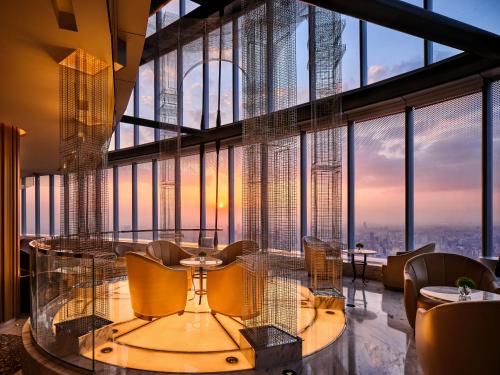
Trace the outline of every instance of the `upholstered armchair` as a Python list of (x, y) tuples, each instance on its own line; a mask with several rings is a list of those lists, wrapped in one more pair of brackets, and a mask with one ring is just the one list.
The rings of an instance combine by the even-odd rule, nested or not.
[(237, 260), (237, 257), (242, 255), (244, 250), (247, 253), (253, 253), (258, 251), (258, 245), (253, 241), (238, 241), (231, 244), (226, 247), (214, 256), (223, 261), (222, 265), (227, 265)]
[(334, 287), (341, 291), (341, 285), (338, 285), (342, 274), (342, 263), (341, 250), (340, 246), (333, 247), (315, 237), (309, 236), (304, 236), (303, 241), (306, 268), (309, 274), (312, 278), (312, 288), (320, 288), (319, 283), (326, 287)]
[(477, 289), (496, 293), (500, 293), (500, 286), (491, 270), (477, 261), (467, 257), (455, 254), (443, 253), (429, 253), (417, 256), (411, 259), (406, 263), (404, 271), (404, 300), (407, 317), (411, 326), (415, 328), (415, 319), (417, 308), (429, 309), (438, 305), (439, 302), (423, 296), (420, 293), (420, 289), (427, 286), (454, 286), (458, 277), (465, 276), (470, 278), (477, 284)]
[(186, 303), (188, 285), (186, 281), (187, 275), (187, 271), (182, 269), (175, 269), (165, 266), (158, 262), (145, 256), (132, 252), (126, 254), (128, 270), (128, 278), (131, 302), (134, 313), (139, 319), (149, 320), (170, 315), (177, 313), (183, 314)]
[(413, 251), (409, 252), (400, 253), (397, 255), (387, 257), (387, 265), (383, 265), (382, 268), (383, 283), (386, 288), (394, 290), (404, 290), (404, 267), (407, 261), (419, 255), (434, 252), (435, 248), (435, 243), (430, 243)]
[[(207, 271), (207, 298), (212, 314), (220, 313), (224, 315), (246, 319), (257, 315), (260, 311), (262, 307), (263, 293), (263, 277), (256, 272), (247, 271), (239, 261), (237, 261), (225, 266)], [(244, 289), (244, 279), (248, 288)]]
[(181, 247), (174, 243), (169, 241), (161, 240), (157, 240), (149, 243), (146, 248), (146, 254), (151, 258), (155, 260), (160, 261), (163, 265), (168, 266), (177, 266), (180, 264), (180, 260), (191, 257), (191, 255), (184, 251)]
[(425, 375), (434, 375), (451, 374), (458, 375), (481, 374), (500, 374), (500, 347), (499, 343), (500, 323), (500, 301), (467, 301), (468, 302), (445, 303), (429, 310), (418, 309), (416, 319), (415, 335), (418, 360)]

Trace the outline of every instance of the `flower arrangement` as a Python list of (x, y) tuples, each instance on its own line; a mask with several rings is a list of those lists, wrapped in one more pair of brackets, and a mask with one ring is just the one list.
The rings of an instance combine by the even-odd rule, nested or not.
[(202, 251), (198, 253), (198, 256), (201, 258), (203, 258), (207, 256), (207, 253), (203, 251)]
[(355, 243), (357, 244), (355, 245), (358, 250), (360, 250), (364, 248), (364, 244), (360, 242), (359, 243)]
[(467, 287), (471, 289), (473, 289), (477, 288), (477, 286), (475, 282), (471, 279), (467, 277), (463, 276), (456, 279), (458, 280), (455, 281), (455, 285), (460, 288), (461, 287)]
[(460, 301), (471, 299), (470, 298), (471, 289), (475, 289), (477, 287), (475, 282), (471, 279), (467, 277), (463, 276), (456, 279), (455, 284), (458, 288), (459, 298)]

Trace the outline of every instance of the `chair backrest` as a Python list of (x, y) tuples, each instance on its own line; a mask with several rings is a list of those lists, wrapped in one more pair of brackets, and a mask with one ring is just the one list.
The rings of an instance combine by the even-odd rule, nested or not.
[[(263, 278), (257, 273), (248, 272), (238, 260), (226, 266), (207, 271), (207, 293), (208, 303), (213, 313), (219, 313), (230, 316), (246, 319), (254, 316), (261, 312), (263, 296)], [(246, 288), (243, 284), (246, 283)]]
[(180, 260), (191, 257), (191, 256), (176, 244), (172, 242), (163, 240), (159, 240), (151, 242), (147, 245), (146, 252), (149, 257), (158, 261), (161, 261), (162, 264), (167, 266), (172, 265), (179, 265)]
[(128, 270), (128, 278), (131, 302), (135, 315), (142, 319), (151, 320), (151, 319), (170, 315), (176, 313), (182, 313), (185, 309), (188, 288), (187, 281), (187, 271), (182, 269), (174, 269), (167, 267), (152, 259), (137, 253), (131, 252), (126, 254), (126, 258)]
[(418, 360), (425, 375), (444, 374), (500, 374), (500, 346), (498, 342), (500, 331), (500, 301), (469, 301), (443, 304), (426, 311), (418, 309), (415, 334)]
[(227, 265), (237, 260), (237, 257), (243, 255), (243, 250), (247, 254), (254, 253), (258, 251), (258, 245), (253, 241), (245, 240), (241, 240), (243, 241), (238, 241), (229, 245), (222, 250), (215, 256), (223, 261), (223, 265)]
[(124, 257), (127, 253), (135, 251), (133, 247), (129, 245), (123, 244), (117, 244), (114, 249), (114, 253), (119, 257)]
[(458, 254), (442, 253), (426, 253), (415, 257), (407, 261), (405, 268), (405, 277), (410, 277), (415, 285), (418, 292), (422, 286), (455, 286), (455, 282), (459, 277), (464, 276), (471, 278), (476, 284), (478, 289), (495, 292), (492, 289), (495, 283), (495, 277), (491, 270), (476, 260)]
[(315, 237), (311, 236), (305, 236), (303, 238), (304, 254), (306, 266), (308, 273), (312, 273), (313, 263), (313, 259), (317, 262), (326, 262), (326, 256), (330, 256), (341, 257), (341, 251), (340, 247), (334, 248), (327, 243)]

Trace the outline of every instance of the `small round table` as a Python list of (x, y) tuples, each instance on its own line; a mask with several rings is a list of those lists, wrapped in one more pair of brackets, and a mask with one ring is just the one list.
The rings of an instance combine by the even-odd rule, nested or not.
[[(451, 302), (456, 302), (460, 301), (460, 296), (457, 287), (443, 286), (428, 286), (420, 289), (420, 294), (426, 297), (437, 301), (442, 303)], [(499, 300), (500, 300), (500, 295), (498, 294), (480, 290), (472, 289), (471, 292), (470, 297), (467, 301)]]
[(187, 258), (180, 260), (181, 265), (193, 268), (197, 268), (200, 275), (200, 286), (199, 290), (195, 290), (195, 294), (199, 295), (199, 304), (201, 304), (202, 296), (206, 294), (206, 290), (204, 289), (203, 280), (203, 273), (204, 269), (211, 268), (222, 264), (222, 260), (212, 257), (205, 257), (203, 260), (198, 257), (193, 257)]
[[(362, 271), (362, 277), (363, 283), (366, 283), (365, 277), (365, 273), (367, 262), (367, 255), (373, 255), (377, 254), (377, 250), (359, 249), (351, 249), (347, 250), (342, 250), (350, 256), (351, 260), (351, 263), (353, 271), (353, 282), (357, 279), (357, 274), (355, 264), (359, 264), (363, 266)], [(355, 260), (355, 256), (357, 255), (362, 255), (363, 257), (363, 261), (361, 262), (356, 262)]]

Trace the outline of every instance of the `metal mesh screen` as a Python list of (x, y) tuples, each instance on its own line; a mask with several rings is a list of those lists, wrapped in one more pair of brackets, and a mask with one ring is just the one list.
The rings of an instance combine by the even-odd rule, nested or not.
[(111, 129), (111, 122), (108, 98), (108, 66), (100, 60), (82, 50), (78, 49), (64, 60), (60, 65), (60, 159), (62, 172), (60, 197), (61, 201), (61, 247), (77, 252), (106, 250), (110, 243), (105, 233), (107, 226), (108, 203), (107, 190), (106, 155)]
[[(178, 171), (180, 170), (180, 129), (176, 132), (164, 129), (160, 129), (160, 153), (159, 168), (160, 172), (159, 201), (159, 238), (170, 240), (177, 238), (175, 234), (176, 224), (176, 199), (175, 184), (180, 182)], [(178, 106), (177, 59), (177, 51), (176, 51), (160, 57), (160, 77), (159, 81), (160, 91), (160, 122), (170, 124), (179, 124)]]
[(415, 213), (414, 246), (419, 247), (431, 242), (436, 243), (436, 251), (456, 253), (471, 257), (478, 257), (482, 254), (481, 245), (481, 147), (482, 97), (479, 92), (414, 109), (414, 185)]
[(248, 327), (258, 328), (254, 332), (256, 341), (275, 345), (290, 343), (290, 337), (282, 333), (297, 336), (297, 280), (296, 273), (298, 258), (293, 255), (299, 249), (296, 237), (297, 151), (299, 146), (297, 137), (290, 136), (297, 130), (296, 110), (292, 108), (296, 103), (295, 31), (297, 14), (297, 2), (293, 0), (250, 3), (244, 2), (245, 13), (241, 23), (242, 68), (245, 73), (243, 84), (243, 108), (244, 112), (243, 137), (244, 166), (243, 175), (243, 238), (258, 243), (260, 251), (256, 254), (251, 246), (243, 249), (243, 261), (246, 271), (244, 286), (247, 304), (258, 304), (259, 313), (245, 321)]
[(493, 238), (492, 255), (497, 257), (500, 256), (500, 81), (492, 82), (492, 101), (491, 106), (492, 110), (493, 142), (493, 210)]
[[(312, 131), (311, 140), (311, 232), (313, 236), (323, 241), (340, 243), (342, 226), (342, 135), (339, 127), (341, 123), (341, 103), (339, 95), (342, 86), (341, 77), (341, 61), (344, 51), (341, 39), (343, 24), (339, 14), (320, 8), (314, 8), (313, 16), (314, 22), (314, 40), (310, 42), (315, 54), (315, 66), (313, 74), (312, 84), (315, 100), (311, 106)], [(327, 99), (333, 96), (334, 100)]]

